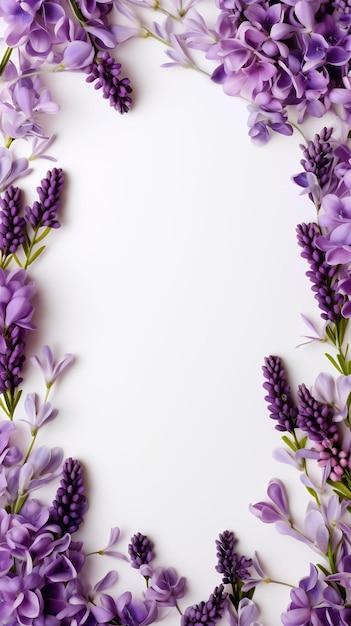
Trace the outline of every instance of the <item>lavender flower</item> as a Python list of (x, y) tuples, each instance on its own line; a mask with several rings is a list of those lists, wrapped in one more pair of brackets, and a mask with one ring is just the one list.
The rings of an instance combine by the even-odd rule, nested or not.
[(139, 569), (143, 565), (147, 565), (154, 557), (153, 548), (153, 544), (147, 536), (142, 534), (143, 533), (138, 532), (131, 538), (131, 542), (128, 546), (128, 552), (131, 560), (131, 564), (133, 568)]
[(308, 177), (306, 174), (312, 174), (316, 182), (314, 190), (309, 192), (309, 198), (316, 203), (318, 208), (322, 198), (326, 191), (330, 192), (330, 190), (334, 188), (338, 181), (333, 176), (333, 168), (335, 164), (335, 158), (333, 149), (330, 142), (331, 137), (334, 129), (324, 127), (320, 134), (316, 134), (313, 141), (308, 141), (306, 146), (300, 145), (304, 158), (300, 161), (305, 172), (293, 177), (293, 179), (297, 184), (306, 188)]
[(132, 101), (130, 95), (132, 89), (128, 78), (120, 79), (121, 68), (121, 64), (116, 62), (110, 55), (107, 50), (98, 54), (94, 62), (90, 67), (88, 76), (86, 80), (90, 83), (95, 81), (95, 89), (102, 89), (102, 93), (104, 98), (109, 100), (110, 105), (122, 114), (128, 112)]
[(297, 409), (291, 395), (290, 387), (287, 382), (284, 369), (280, 357), (271, 355), (265, 359), (264, 364), (262, 368), (264, 376), (266, 379), (262, 387), (268, 392), (264, 399), (268, 402), (268, 408), (270, 412), (270, 417), (278, 422), (274, 427), (280, 431), (284, 431), (293, 432), (296, 426)]
[(305, 432), (306, 432), (311, 440), (321, 443), (327, 440), (331, 445), (338, 440), (337, 427), (333, 419), (334, 413), (333, 409), (327, 404), (317, 401), (311, 394), (304, 384), (298, 386), (298, 410), (297, 425)]
[(181, 626), (191, 626), (189, 625), (199, 626), (199, 624), (203, 624), (206, 626), (212, 626), (218, 622), (222, 618), (227, 602), (227, 593), (223, 591), (225, 586), (221, 585), (216, 587), (206, 602), (202, 601), (198, 604), (196, 604), (187, 608), (181, 618)]
[(298, 225), (296, 230), (298, 243), (302, 249), (301, 256), (309, 262), (310, 269), (306, 274), (312, 283), (312, 288), (319, 307), (322, 312), (321, 315), (322, 319), (336, 323), (340, 318), (342, 308), (345, 302), (345, 297), (338, 291), (337, 272), (335, 265), (329, 265), (326, 260), (326, 256), (324, 252), (317, 244), (320, 237), (320, 230), (317, 224), (313, 223)]
[(84, 484), (82, 470), (80, 463), (70, 458), (66, 460), (63, 470), (63, 475), (60, 484), (61, 485), (57, 491), (51, 511), (51, 520), (59, 526), (62, 535), (66, 532), (72, 533), (77, 531), (82, 522), (85, 513), (87, 508), (86, 499), (84, 493)]
[(21, 190), (18, 188), (10, 185), (0, 200), (0, 249), (4, 259), (10, 254), (15, 253), (20, 245), (25, 241), (25, 222), (24, 218), (20, 216), (21, 206)]
[(39, 202), (35, 201), (32, 207), (27, 206), (25, 212), (25, 220), (31, 225), (34, 230), (40, 227), (58, 228), (61, 224), (57, 219), (57, 211), (60, 209), (61, 195), (64, 185), (64, 175), (62, 169), (58, 168), (54, 168), (47, 172), (46, 178), (42, 179), (41, 186), (37, 188), (39, 198)]
[(303, 383), (298, 389), (298, 407), (299, 411), (297, 421), (299, 426), (308, 436), (314, 442), (318, 455), (318, 464), (325, 469), (326, 476), (335, 482), (341, 481), (346, 469), (350, 469), (350, 454), (349, 450), (342, 450), (340, 445), (338, 429), (334, 419), (335, 410), (330, 405), (316, 400)]
[(239, 582), (246, 580), (250, 575), (248, 571), (252, 564), (252, 560), (248, 559), (244, 556), (239, 556), (234, 549), (237, 542), (233, 532), (227, 530), (220, 534), (218, 540), (216, 540), (218, 563), (215, 570), (223, 575), (222, 579), (223, 583), (228, 584), (235, 585)]

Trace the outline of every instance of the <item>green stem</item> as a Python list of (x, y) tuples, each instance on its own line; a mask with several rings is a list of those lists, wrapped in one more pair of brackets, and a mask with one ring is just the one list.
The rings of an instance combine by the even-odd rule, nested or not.
[(0, 75), (1, 77), (11, 56), (13, 49), (14, 48), (8, 47), (7, 47), (0, 63)]

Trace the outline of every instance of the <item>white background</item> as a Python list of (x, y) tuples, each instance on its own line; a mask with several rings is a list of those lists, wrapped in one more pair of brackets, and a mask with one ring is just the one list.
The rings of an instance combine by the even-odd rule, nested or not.
[[(61, 113), (49, 121), (58, 138), (51, 150), (67, 177), (61, 229), (51, 234), (46, 252), (30, 272), (38, 284), (36, 332), (29, 349), (38, 353), (42, 344), (49, 343), (58, 354), (73, 352), (77, 363), (54, 390), (51, 400), (60, 410), (59, 417), (42, 432), (40, 443), (63, 446), (66, 455), (81, 459), (85, 469), (90, 508), (81, 534), (91, 551), (105, 546), (111, 525), (121, 527), (120, 550), (125, 551), (131, 535), (140, 530), (154, 541), (158, 565), (173, 566), (188, 579), (188, 596), (178, 604), (182, 607), (206, 599), (221, 579), (216, 570), (215, 540), (224, 529), (233, 530), (239, 540), (238, 551), (249, 557), (257, 550), (269, 576), (294, 584), (308, 573), (313, 554), (252, 516), (247, 506), (265, 498), (267, 483), (273, 476), (285, 479), (297, 519), (302, 517), (307, 499), (296, 472), (272, 460), (272, 450), (280, 445), (280, 437), (268, 415), (263, 393), (261, 368), (265, 355), (278, 354), (284, 359), (293, 387), (302, 382), (310, 386), (321, 369), (329, 370), (320, 345), (296, 348), (306, 330), (300, 316), (301, 311), (321, 326), (295, 236), (295, 224), (315, 218), (311, 205), (289, 178), (300, 169), (299, 134), (289, 138), (277, 136), (265, 148), (253, 148), (248, 137), (246, 104), (223, 94), (221, 88), (199, 73), (179, 68), (162, 68), (163, 52), (156, 42), (136, 42), (122, 50), (121, 59), (134, 87), (134, 105), (130, 114), (120, 117), (80, 74), (56, 75), (51, 82), (53, 95), (61, 104)], [(290, 597), (288, 590), (272, 584), (256, 591), (265, 626), (277, 626)], [(129, 588), (141, 593), (144, 580), (126, 565), (96, 558), (91, 567), (92, 583), (109, 568), (119, 568), (118, 594)], [(29, 202), (35, 198), (34, 189), (51, 164), (38, 162), (32, 175), (23, 182)], [(30, 390), (41, 390), (39, 373), (27, 369)], [(180, 623), (175, 610), (164, 621), (169, 626)]]

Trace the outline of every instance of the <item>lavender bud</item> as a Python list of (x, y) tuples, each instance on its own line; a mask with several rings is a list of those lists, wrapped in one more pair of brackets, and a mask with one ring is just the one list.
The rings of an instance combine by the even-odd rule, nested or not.
[(287, 382), (284, 369), (280, 358), (272, 355), (264, 359), (263, 373), (266, 380), (262, 387), (268, 392), (264, 399), (268, 402), (268, 408), (270, 412), (270, 417), (277, 421), (275, 428), (280, 431), (285, 431), (292, 432), (296, 426), (297, 409), (291, 395), (290, 387)]
[(138, 532), (131, 538), (131, 542), (128, 546), (128, 552), (131, 560), (131, 564), (133, 568), (139, 569), (143, 565), (148, 564), (154, 557), (153, 548), (153, 544), (148, 537)]
[(68, 458), (65, 463), (63, 468), (61, 481), (58, 489), (50, 512), (51, 520), (61, 527), (62, 535), (67, 532), (72, 533), (78, 530), (83, 520), (87, 507), (86, 499), (84, 493), (84, 484), (81, 465), (79, 461)]

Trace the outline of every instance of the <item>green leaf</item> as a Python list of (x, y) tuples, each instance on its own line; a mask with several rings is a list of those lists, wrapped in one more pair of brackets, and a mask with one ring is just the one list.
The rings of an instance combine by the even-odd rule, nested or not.
[(339, 365), (331, 355), (327, 353), (324, 354), (331, 363), (337, 370), (339, 373), (344, 374), (343, 370), (341, 369)]
[(282, 440), (291, 450), (295, 452), (299, 449), (295, 442), (296, 441), (290, 440), (288, 436), (284, 435), (283, 437), (282, 435)]
[(327, 336), (334, 346), (336, 345), (336, 335), (335, 328), (330, 324), (329, 323), (326, 327), (325, 331)]
[(32, 256), (28, 259), (27, 264), (27, 266), (31, 265), (39, 256), (45, 249), (47, 247), (44, 245), (34, 252)]
[(41, 235), (36, 237), (35, 240), (35, 244), (39, 243), (41, 241), (50, 233), (51, 229), (50, 227), (46, 227), (42, 233), (41, 234)]

